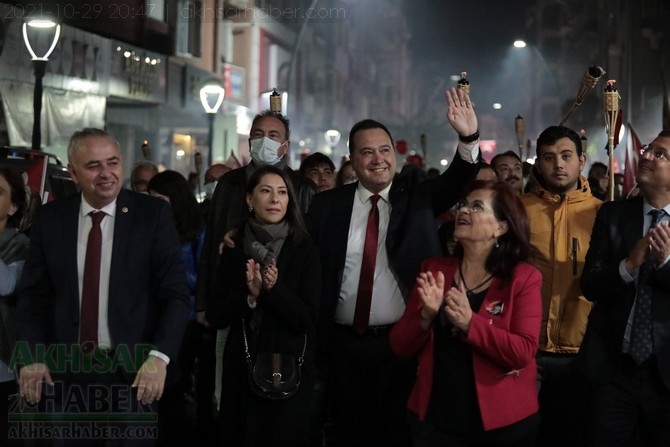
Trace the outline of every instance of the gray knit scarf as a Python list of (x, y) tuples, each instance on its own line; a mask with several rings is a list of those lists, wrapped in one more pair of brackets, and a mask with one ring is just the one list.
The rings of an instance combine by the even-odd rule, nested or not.
[(269, 265), (272, 261), (277, 259), (289, 231), (289, 224), (285, 221), (275, 224), (263, 224), (254, 217), (251, 217), (245, 227), (244, 240), (244, 251), (246, 255), (250, 257), (263, 266)]

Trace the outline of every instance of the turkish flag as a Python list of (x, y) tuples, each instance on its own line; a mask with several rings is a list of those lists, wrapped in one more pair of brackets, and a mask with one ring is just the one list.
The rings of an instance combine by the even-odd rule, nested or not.
[(637, 169), (639, 156), (642, 149), (642, 145), (637, 134), (631, 124), (628, 122), (628, 135), (627, 139), (625, 160), (624, 179), (622, 193), (624, 197), (632, 190), (636, 182)]

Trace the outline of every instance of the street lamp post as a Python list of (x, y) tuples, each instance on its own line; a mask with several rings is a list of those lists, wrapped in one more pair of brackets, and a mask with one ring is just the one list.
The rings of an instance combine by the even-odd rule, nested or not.
[(208, 116), (209, 121), (208, 138), (208, 163), (210, 166), (213, 162), (213, 140), (214, 120), (217, 113), (223, 102), (225, 95), (225, 90), (219, 83), (211, 82), (202, 87), (200, 90), (200, 99), (203, 107)]
[[(43, 19), (33, 19), (23, 23), (22, 31), (25, 45), (31, 56), (35, 79), (33, 99), (33, 109), (34, 115), (31, 148), (34, 150), (40, 150), (41, 146), (41, 118), (43, 87), (43, 78), (45, 74), (48, 58), (56, 47), (60, 34), (60, 25), (51, 20)], [(36, 52), (30, 39), (29, 30), (35, 30), (37, 35), (35, 39), (48, 37), (43, 31), (52, 29), (54, 32), (51, 40), (46, 46), (47, 49), (39, 55)], [(36, 42), (39, 49), (40, 44), (45, 42)]]

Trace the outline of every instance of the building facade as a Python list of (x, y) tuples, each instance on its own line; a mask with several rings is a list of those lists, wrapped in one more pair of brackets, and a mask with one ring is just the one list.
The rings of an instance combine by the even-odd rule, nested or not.
[[(285, 110), (292, 123), (292, 162), (297, 168), (302, 152), (319, 151), (329, 153), (337, 165), (346, 148), (347, 131), (359, 118), (372, 117), (394, 126), (402, 122), (413, 105), (405, 31), (393, 34), (391, 39), (368, 29), (369, 20), (383, 20), (399, 30), (407, 29), (399, 0), (376, 5), (344, 0), (323, 3), (310, 0), (282, 1), (254, 0), (125, 0), (118, 2), (72, 0), (68, 3), (9, 1), (0, 4), (7, 13), (2, 23), (3, 39), (0, 56), (0, 95), (3, 103), (0, 135), (2, 145), (28, 146), (31, 139), (33, 78), (30, 58), (22, 42), (21, 27), (26, 16), (48, 16), (62, 24), (61, 38), (46, 67), (42, 120), (42, 147), (64, 158), (66, 142), (73, 131), (86, 126), (106, 127), (120, 140), (128, 171), (134, 161), (146, 158), (185, 175), (196, 170), (194, 153), (208, 154), (209, 120), (200, 102), (199, 87), (214, 80), (226, 88), (225, 102), (212, 123), (212, 160), (203, 159), (203, 165), (218, 160), (234, 167), (248, 163), (248, 134), (254, 114), (268, 107), (267, 94), (275, 88), (287, 96)], [(336, 129), (343, 135), (336, 146), (326, 144), (325, 131)]]

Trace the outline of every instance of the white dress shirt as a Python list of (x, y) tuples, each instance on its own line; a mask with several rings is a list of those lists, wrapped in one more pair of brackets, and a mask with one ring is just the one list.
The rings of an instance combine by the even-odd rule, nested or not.
[[(385, 325), (395, 323), (402, 315), (405, 309), (405, 303), (397, 281), (390, 268), (386, 247), (386, 240), (391, 211), (391, 205), (389, 201), (389, 193), (391, 184), (379, 193), (382, 200), (378, 200), (379, 218), (378, 248), (375, 268), (371, 307), (369, 321), (369, 326)], [(371, 205), (369, 199), (374, 194), (366, 189), (359, 183), (355, 194), (349, 229), (346, 255), (340, 294), (335, 315), (335, 322), (344, 325), (353, 325), (368, 217)], [(471, 143), (459, 142), (457, 150), (463, 160), (470, 163), (476, 162), (479, 155), (479, 141)]]
[[(385, 244), (391, 212), (391, 206), (389, 202), (389, 193), (390, 185), (378, 194), (382, 199), (378, 201), (379, 215), (379, 227), (377, 253), (374, 276), (371, 307), (369, 321), (369, 326), (374, 326), (391, 324), (399, 320), (405, 309), (405, 304), (398, 284), (390, 268)], [(368, 218), (371, 206), (369, 198), (374, 194), (367, 190), (359, 183), (355, 194), (349, 229), (346, 255), (340, 294), (335, 316), (335, 323), (349, 326), (353, 324)]]
[[(101, 221), (102, 242), (101, 251), (100, 280), (99, 285), (98, 342), (99, 347), (108, 349), (113, 346), (108, 323), (108, 308), (109, 286), (112, 253), (114, 229), (114, 218), (116, 211), (116, 200), (99, 210), (99, 212), (103, 212), (107, 215)], [(84, 269), (88, 237), (92, 224), (92, 219), (87, 215), (91, 212), (96, 210), (82, 197), (79, 218), (78, 235), (77, 258), (80, 309), (82, 296)]]
[(480, 150), (479, 145), (479, 140), (471, 143), (464, 143), (459, 141), (457, 148), (459, 154), (463, 160), (469, 163), (475, 163), (478, 158)]
[[(110, 278), (116, 209), (116, 199), (113, 202), (97, 211), (107, 214), (101, 221), (102, 242), (101, 251), (101, 259), (98, 314), (98, 346), (103, 349), (110, 349), (114, 346), (114, 342), (111, 338), (108, 321), (109, 284)], [(87, 215), (92, 211), (96, 210), (82, 197), (79, 218), (78, 233), (77, 260), (80, 310), (82, 296), (84, 269), (88, 237), (92, 224), (92, 219)], [(153, 349), (149, 354), (160, 358), (169, 364), (170, 358), (166, 355)]]

